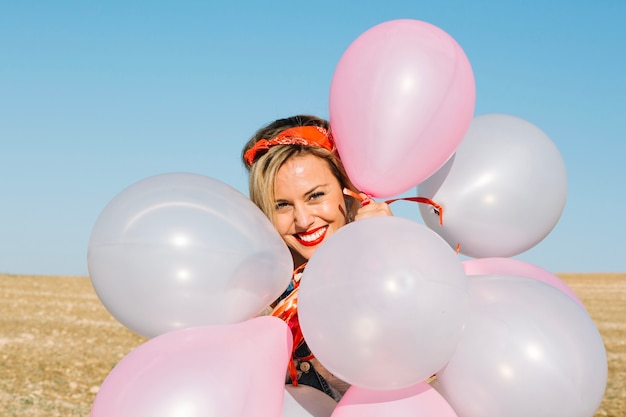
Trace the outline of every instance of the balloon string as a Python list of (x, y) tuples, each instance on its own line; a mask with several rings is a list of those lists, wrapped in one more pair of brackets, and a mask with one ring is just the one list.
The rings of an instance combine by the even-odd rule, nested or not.
[(434, 207), (436, 213), (439, 217), (439, 224), (443, 226), (443, 208), (439, 205), (430, 199), (425, 197), (407, 197), (405, 198), (398, 198), (384, 201), (388, 204), (392, 203), (399, 200), (409, 201), (428, 204)]
[[(436, 213), (439, 217), (439, 224), (443, 226), (443, 208), (439, 205), (430, 199), (425, 197), (406, 197), (404, 198), (399, 198), (387, 200), (386, 199), (385, 203), (390, 204), (396, 201), (401, 200), (409, 201), (428, 204), (434, 207)], [(365, 197), (356, 193), (348, 188), (344, 188), (342, 193), (349, 196), (361, 201), (362, 205), (366, 205), (366, 203), (369, 203), (370, 197)]]

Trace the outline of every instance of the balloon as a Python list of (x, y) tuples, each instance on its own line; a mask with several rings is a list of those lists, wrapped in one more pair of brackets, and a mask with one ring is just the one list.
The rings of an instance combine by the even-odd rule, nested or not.
[(426, 416), (447, 417), (457, 417), (456, 413), (441, 395), (425, 381), (400, 390), (388, 391), (376, 391), (368, 390), (354, 386), (350, 387), (338, 404), (331, 417), (377, 417), (382, 416), (405, 417)]
[(291, 280), (292, 259), (286, 246), (270, 222), (250, 200), (234, 189), (214, 179), (196, 174), (174, 173), (153, 176), (133, 184), (115, 197), (102, 211), (92, 231), (89, 243), (88, 258), (89, 274), (96, 293), (112, 315), (132, 331), (148, 337), (187, 327), (241, 322), (254, 316), (283, 292)]
[(472, 119), (475, 102), (475, 83), (470, 63), (458, 43), (440, 28), (419, 20), (402, 19), (390, 21), (374, 26), (359, 36), (343, 54), (332, 77), (329, 100), (330, 121), (337, 147), (349, 176), (357, 187), (373, 196), (386, 197), (400, 194), (415, 186), (441, 167), (452, 154), (461, 141)]
[(294, 386), (288, 383), (285, 387), (286, 392), (282, 412), (282, 417), (330, 417), (337, 404), (333, 398), (318, 389), (305, 385)]
[(538, 280), (548, 284), (562, 291), (579, 304), (581, 307), (585, 308), (582, 302), (573, 290), (557, 276), (546, 270), (538, 266), (520, 260), (509, 258), (499, 258), (483, 258), (467, 260), (462, 262), (465, 271), (468, 276), (481, 275), (492, 275), (497, 274), (522, 276)]
[(417, 186), (419, 195), (433, 200), (443, 208), (443, 227), (439, 223), (439, 216), (431, 206), (420, 206), (420, 211), (425, 223), (443, 237), (453, 248), (460, 244), (460, 253), (476, 258), (497, 257), (510, 257), (530, 249), (547, 236), (556, 224), (564, 208), (567, 190), (567, 177), (563, 160), (556, 146), (545, 133), (531, 123), (513, 116), (496, 114), (475, 117), (464, 139), (451, 159), (432, 176)]
[(586, 311), (564, 293), (549, 285), (529, 278), (503, 275), (473, 276), (469, 281), (471, 308), (464, 335), (451, 359), (437, 375), (439, 391), (460, 417), (592, 417), (601, 403), (607, 380), (607, 365), (606, 354), (600, 334)]
[(90, 417), (133, 417), (140, 416), (163, 417), (247, 416), (272, 417), (279, 416), (283, 405), (285, 374), (292, 347), (291, 333), (287, 325), (278, 318), (265, 316), (234, 324), (189, 328), (164, 334), (149, 340), (122, 359), (106, 378), (95, 398)]
[(468, 305), (466, 288), (467, 277), (455, 252), (434, 232), (419, 223), (399, 217), (379, 217), (364, 219), (344, 226), (325, 241), (310, 259), (301, 279), (298, 301), (298, 314), (303, 335), (313, 353), (326, 368), (337, 377), (353, 385), (372, 390), (395, 390), (413, 385), (427, 378), (440, 369), (451, 356), (461, 336)]

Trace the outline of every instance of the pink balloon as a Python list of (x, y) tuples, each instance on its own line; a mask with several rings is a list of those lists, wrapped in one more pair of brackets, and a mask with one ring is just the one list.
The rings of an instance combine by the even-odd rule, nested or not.
[(491, 258), (481, 258), (469, 260), (462, 262), (463, 267), (467, 275), (471, 276), (478, 275), (514, 275), (526, 277), (541, 281), (550, 285), (562, 291), (584, 308), (585, 308), (582, 302), (576, 294), (568, 285), (555, 275), (548, 271), (540, 267), (517, 259), (493, 257)]
[(131, 417), (144, 416), (159, 417), (250, 416), (275, 417), (280, 415), (283, 404), (285, 374), (292, 347), (291, 332), (284, 322), (274, 317), (265, 316), (234, 324), (197, 327), (166, 333), (149, 340), (121, 360), (104, 381), (92, 407), (90, 417)]
[(426, 22), (408, 19), (401, 19), (386, 22), (373, 27), (362, 34), (351, 44), (340, 59), (332, 79), (329, 101), (330, 120), (337, 147), (349, 175), (358, 188), (376, 197), (386, 197), (401, 194), (430, 176), (448, 160), (462, 140), (472, 120), (475, 102), (475, 83), (472, 69), (466, 55), (457, 42), (441, 29)]
[(333, 412), (332, 417), (376, 417), (380, 416), (407, 417), (421, 416), (458, 417), (452, 408), (440, 394), (425, 381), (417, 384), (403, 389), (391, 391), (374, 391), (352, 386), (347, 391)]

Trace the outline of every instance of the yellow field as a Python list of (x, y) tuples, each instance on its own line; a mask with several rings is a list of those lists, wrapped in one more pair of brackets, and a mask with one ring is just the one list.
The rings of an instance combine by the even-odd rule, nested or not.
[[(88, 278), (62, 277), (44, 277), (0, 275), (0, 353), (2, 357), (0, 364), (0, 415), (7, 417), (56, 416), (70, 417), (87, 416), (100, 385), (114, 366), (133, 349), (145, 341), (122, 326), (106, 311), (94, 292)], [(622, 417), (626, 415), (626, 300), (626, 273), (614, 274), (558, 274), (576, 292), (585, 305), (603, 337), (606, 346), (609, 365), (609, 379), (605, 397), (596, 416)]]

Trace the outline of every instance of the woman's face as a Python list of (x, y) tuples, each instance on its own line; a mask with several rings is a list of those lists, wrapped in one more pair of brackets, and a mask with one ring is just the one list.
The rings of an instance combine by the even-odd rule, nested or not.
[(278, 232), (289, 247), (299, 253), (305, 260), (309, 259), (317, 248), (324, 240), (338, 229), (346, 224), (346, 208), (342, 188), (338, 180), (332, 172), (327, 162), (316, 156), (310, 154), (289, 158), (277, 172), (275, 183), (275, 211), (273, 222)]

